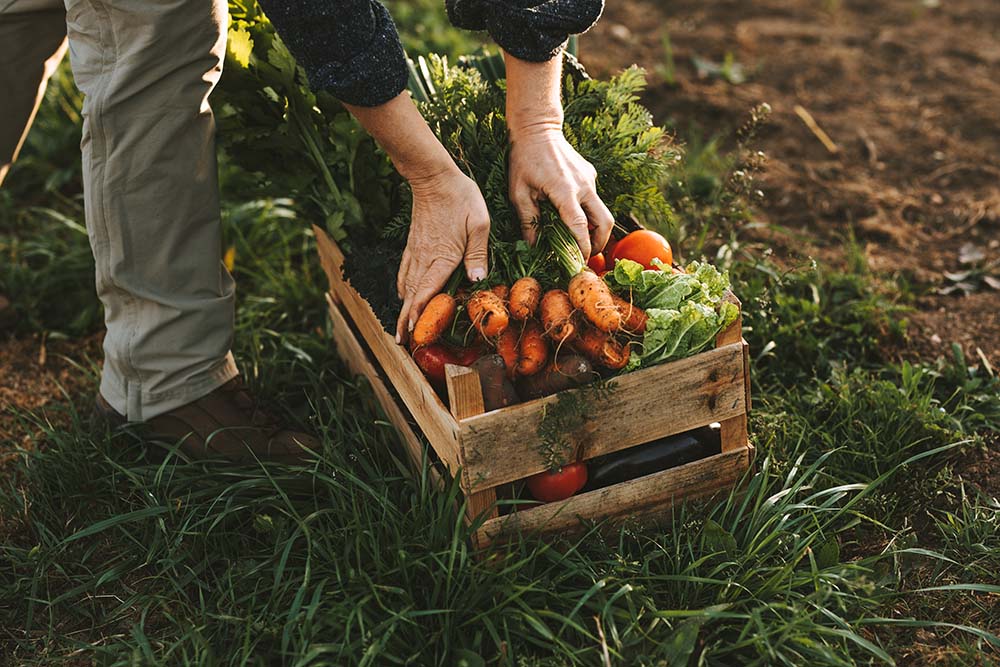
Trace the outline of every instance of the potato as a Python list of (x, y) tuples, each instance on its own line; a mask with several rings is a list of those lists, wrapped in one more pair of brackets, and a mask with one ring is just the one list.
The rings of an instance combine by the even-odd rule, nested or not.
[(589, 382), (596, 377), (591, 364), (587, 359), (579, 355), (562, 355), (549, 363), (543, 371), (534, 375), (520, 378), (517, 382), (518, 393), (525, 400), (530, 400), (580, 386)]
[(506, 377), (506, 366), (502, 357), (498, 354), (492, 354), (481, 357), (471, 365), (479, 374), (483, 398), (484, 408), (487, 412), (519, 402), (518, 398), (513, 386)]

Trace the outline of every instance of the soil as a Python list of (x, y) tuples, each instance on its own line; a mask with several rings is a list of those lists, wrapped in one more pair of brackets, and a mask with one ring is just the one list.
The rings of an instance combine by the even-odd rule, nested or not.
[[(749, 3), (732, 0), (632, 0), (607, 4), (604, 17), (581, 42), (581, 59), (593, 74), (603, 76), (636, 62), (648, 67), (650, 87), (644, 99), (658, 121), (683, 130), (696, 126), (710, 133), (738, 128), (754, 105), (767, 101), (774, 111), (758, 143), (769, 159), (760, 184), (766, 195), (757, 216), (774, 227), (768, 237), (778, 252), (805, 252), (834, 265), (844, 263), (844, 243), (852, 233), (863, 246), (871, 270), (877, 275), (898, 279), (913, 291), (909, 347), (901, 356), (931, 358), (948, 353), (952, 341), (961, 344), (971, 360), (979, 347), (994, 367), (1000, 367), (1000, 293), (974, 277), (971, 295), (935, 293), (950, 282), (943, 273), (969, 269), (959, 258), (963, 244), (986, 255), (973, 268), (1000, 261), (1000, 76), (1000, 3), (969, 0), (890, 0), (876, 3), (853, 0), (765, 0)], [(729, 53), (747, 78), (737, 86), (718, 76), (699, 74), (695, 60), (723, 63)], [(669, 34), (677, 82), (670, 86), (655, 69), (666, 62), (662, 38)], [(796, 112), (799, 105), (831, 140), (832, 153)], [(774, 229), (785, 230), (787, 241), (774, 243)], [(992, 276), (1000, 279), (1000, 263)]]
[(0, 368), (3, 372), (0, 388), (0, 468), (11, 457), (16, 455), (15, 448), (19, 446), (28, 449), (38, 445), (37, 429), (22, 417), (31, 411), (38, 418), (44, 418), (54, 422), (67, 418), (67, 414), (47, 408), (65, 405), (66, 397), (84, 396), (95, 388), (92, 377), (81, 371), (80, 365), (101, 358), (101, 342), (104, 334), (96, 334), (79, 341), (49, 341), (40, 336), (24, 338), (4, 337), (0, 332)]

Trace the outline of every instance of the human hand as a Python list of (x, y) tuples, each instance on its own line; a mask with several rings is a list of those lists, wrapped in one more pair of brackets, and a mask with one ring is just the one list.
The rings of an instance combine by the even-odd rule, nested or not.
[(452, 163), (448, 169), (430, 176), (410, 179), (413, 196), (411, 223), (397, 278), (397, 289), (403, 304), (397, 323), (397, 343), (407, 339), (417, 319), (430, 299), (440, 292), (457, 266), (464, 261), (467, 276), (473, 282), (483, 279), (488, 271), (487, 245), (490, 228), (490, 219), (486, 204), (476, 183), (464, 174)]
[(576, 239), (585, 259), (589, 259), (592, 249), (600, 253), (609, 239), (614, 223), (613, 215), (597, 194), (595, 168), (576, 151), (564, 137), (560, 123), (543, 123), (523, 129), (511, 127), (511, 144), (509, 186), (509, 197), (517, 211), (525, 240), (533, 244), (538, 234), (535, 224), (539, 214), (539, 201), (544, 198), (554, 205), (562, 219)]
[(397, 290), (403, 304), (397, 323), (396, 343), (405, 341), (430, 298), (440, 292), (457, 266), (464, 260), (467, 274), (471, 281), (481, 280), (487, 273), (487, 244), (490, 227), (489, 212), (476, 183), (461, 172), (447, 151), (434, 135), (407, 93), (403, 92), (388, 102), (375, 107), (345, 105), (388, 154), (399, 172), (410, 184), (413, 197), (411, 223), (397, 278)]

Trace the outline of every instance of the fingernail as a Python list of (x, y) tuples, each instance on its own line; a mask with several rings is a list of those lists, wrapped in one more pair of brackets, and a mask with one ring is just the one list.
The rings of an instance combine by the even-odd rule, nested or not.
[(415, 327), (415, 321), (414, 319), (410, 319), (408, 323), (408, 331), (412, 333)]
[(484, 279), (486, 276), (486, 271), (482, 268), (477, 267), (471, 270), (470, 274), (470, 278), (473, 282), (477, 282)]
[(397, 345), (401, 344), (402, 342), (401, 336), (398, 332), (395, 337), (395, 341)]

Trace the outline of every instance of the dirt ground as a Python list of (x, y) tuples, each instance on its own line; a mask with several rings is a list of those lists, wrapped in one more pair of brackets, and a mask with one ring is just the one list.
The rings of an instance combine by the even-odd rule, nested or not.
[[(23, 420), (23, 415), (53, 403), (62, 403), (67, 396), (76, 396), (84, 392), (88, 379), (86, 370), (78, 366), (101, 359), (101, 341), (103, 334), (93, 335), (80, 341), (48, 341), (39, 336), (24, 338), (4, 337), (0, 331), (0, 367), (2, 374), (0, 385), (0, 468), (12, 453), (14, 444), (30, 449), (37, 440), (31, 435), (37, 430)], [(55, 420), (66, 416), (49, 411), (45, 417)]]
[[(777, 252), (808, 254), (835, 264), (844, 261), (843, 242), (852, 231), (864, 247), (870, 268), (877, 274), (900, 278), (914, 291), (910, 346), (902, 355), (929, 358), (947, 353), (953, 340), (961, 344), (971, 360), (981, 348), (994, 367), (1000, 367), (1000, 293), (975, 273), (963, 279), (974, 287), (970, 295), (936, 293), (955, 282), (944, 276), (998, 263), (990, 278), (1000, 287), (1000, 30), (1000, 3), (989, 0), (889, 0), (875, 3), (857, 0), (765, 0), (755, 1), (634, 0), (608, 3), (603, 20), (581, 41), (581, 58), (592, 72), (603, 75), (637, 62), (649, 69), (650, 89), (645, 100), (658, 120), (684, 129), (694, 123), (708, 131), (738, 128), (753, 105), (767, 101), (774, 111), (759, 145), (769, 158), (761, 184), (766, 195), (758, 217), (788, 231), (784, 241), (771, 235)], [(696, 59), (721, 64), (729, 53), (747, 79), (736, 86), (719, 76), (699, 74)], [(664, 33), (670, 34), (677, 84), (669, 86), (654, 68), (665, 63)], [(795, 109), (803, 108), (831, 141), (828, 149)], [(973, 264), (962, 263), (978, 254), (985, 256)]]

